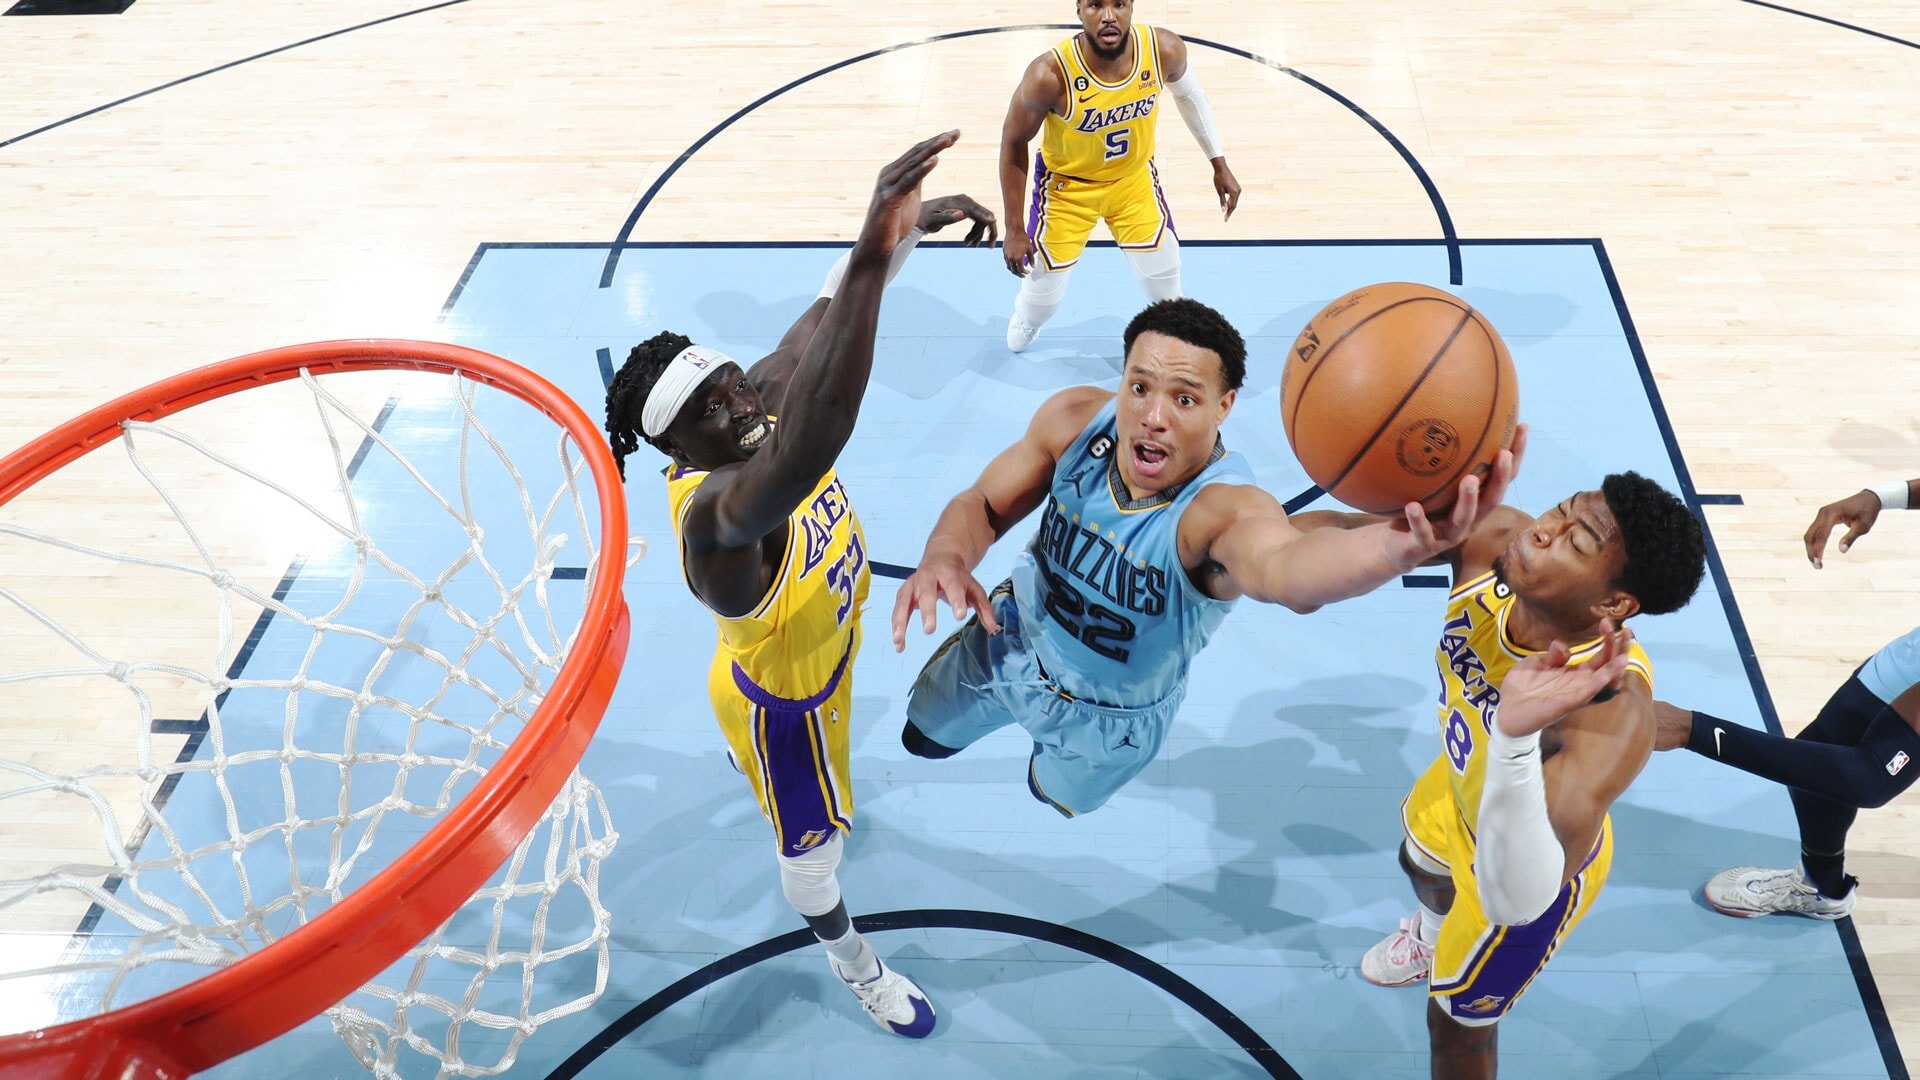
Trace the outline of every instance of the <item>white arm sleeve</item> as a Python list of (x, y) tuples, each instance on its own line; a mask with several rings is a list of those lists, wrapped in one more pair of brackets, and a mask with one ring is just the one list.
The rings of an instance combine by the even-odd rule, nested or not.
[(1184, 121), (1209, 160), (1224, 156), (1225, 147), (1215, 124), (1209, 101), (1194, 70), (1190, 66), (1185, 75), (1179, 79), (1166, 84)]
[[(897, 244), (891, 255), (887, 275), (887, 283), (891, 283), (901, 270), (913, 250), (927, 234), (916, 225)], [(834, 296), (843, 280), (850, 261), (851, 249), (840, 257), (830, 269), (817, 298), (830, 299)]]
[(1538, 733), (1517, 740), (1504, 735), (1495, 723), (1489, 737), (1485, 782), (1479, 807), (1476, 870), (1482, 908), (1490, 922), (1500, 925), (1521, 925), (1538, 917), (1550, 907), (1562, 886), (1565, 853), (1549, 821)]

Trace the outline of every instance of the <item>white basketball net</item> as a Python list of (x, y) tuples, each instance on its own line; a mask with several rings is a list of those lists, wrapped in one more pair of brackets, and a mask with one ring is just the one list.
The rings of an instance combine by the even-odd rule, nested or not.
[[(141, 1000), (257, 951), (320, 914), (388, 864), (477, 783), (529, 719), (569, 652), (583, 592), (601, 553), (577, 480), (587, 464), (565, 431), (507, 395), (461, 378), (440, 408), (448, 436), (458, 421), (457, 462), (436, 442), (438, 464), (421, 467), (307, 372), (301, 372), (332, 457), (335, 509), (171, 426), (127, 421), (120, 441), (130, 461), (199, 558), (166, 559), (72, 542), (0, 519), (0, 535), (115, 564), (111, 571), (173, 576), (173, 588), (217, 592), (218, 626), (204, 665), (147, 659), (95, 643), (28, 599), (33, 582), (0, 581), (0, 599), (67, 645), (72, 664), (0, 673), (0, 690), (112, 679), (137, 706), (140, 737), (135, 760), (60, 772), (0, 759), (0, 801), (40, 800), (33, 820), (93, 821), (102, 837), (100, 862), (67, 862), (30, 875), (0, 875), (0, 923), (63, 895), (91, 921), (55, 961), (0, 975), (0, 990), (97, 994), (99, 1012)], [(554, 803), (486, 887), (402, 960), (327, 1013), (346, 1046), (377, 1076), (423, 1075), (405, 1048), (436, 1059), (439, 1076), (495, 1075), (511, 1066), (522, 1041), (541, 1024), (589, 1006), (606, 986), (610, 917), (599, 901), (599, 865), (617, 842), (600, 789), (576, 770)], [(161, 452), (243, 476), (263, 513), (303, 512), (334, 550), (331, 575), (311, 557), (284, 597), (223, 569), (175, 490), (147, 460)], [(204, 742), (191, 754), (155, 747), (153, 681), (192, 688), (204, 707)], [(515, 431), (560, 432), (535, 464), (554, 486), (541, 503), (482, 415), (506, 432), (505, 407), (518, 408)], [(252, 612), (266, 608), (265, 634), (278, 636), (281, 671), (255, 661), (237, 667)], [(419, 537), (437, 528), (451, 536), (452, 561), (429, 572), (410, 568)], [(553, 612), (554, 569), (563, 556), (586, 567), (566, 619)], [(380, 499), (360, 490), (343, 432), (379, 467)], [(479, 466), (510, 479), (518, 504), (496, 480), (469, 482)]]

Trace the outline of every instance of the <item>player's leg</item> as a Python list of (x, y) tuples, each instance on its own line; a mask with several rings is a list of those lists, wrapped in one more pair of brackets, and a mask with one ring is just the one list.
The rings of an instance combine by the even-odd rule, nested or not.
[(1511, 1011), (1567, 937), (1589, 911), (1603, 889), (1610, 868), (1613, 845), (1610, 821), (1606, 821), (1589, 858), (1539, 917), (1523, 925), (1492, 925), (1479, 904), (1470, 843), (1453, 859), (1454, 902), (1445, 919), (1433, 958), (1428, 1017), (1433, 1076), (1439, 1080), (1479, 1080), (1497, 1075), (1497, 1023)]
[(1437, 1080), (1493, 1080), (1497, 1075), (1498, 1023), (1494, 1022), (1479, 1024), (1464, 1024), (1450, 1016), (1439, 998), (1429, 998), (1427, 1021), (1430, 1038), (1431, 1076)]
[(1128, 258), (1140, 287), (1150, 302), (1182, 296), (1180, 244), (1159, 183), (1156, 167), (1150, 162), (1147, 168), (1110, 186), (1104, 210), (1115, 241)]
[(935, 1011), (926, 995), (912, 981), (885, 965), (865, 939), (852, 926), (837, 875), (853, 813), (850, 770), (851, 677), (843, 675), (821, 700), (788, 703), (767, 695), (743, 696), (736, 685), (730, 701), (715, 687), (716, 707), (733, 753), (750, 779), (763, 813), (774, 827), (781, 893), (819, 939), (835, 975), (849, 987), (878, 1027), (907, 1038), (923, 1038), (932, 1032)]
[(1030, 705), (1021, 710), (1021, 723), (1035, 741), (1028, 769), (1028, 787), (1032, 796), (1069, 818), (1096, 810), (1157, 757), (1184, 694), (1184, 686), (1153, 706), (1139, 709), (1113, 709), (1075, 700), (1053, 687), (1036, 669), (1031, 674)]
[(1016, 298), (1007, 334), (1007, 347), (1014, 352), (1023, 351), (1064, 302), (1069, 271), (1079, 259), (1099, 214), (1093, 201), (1100, 187), (1049, 174), (1037, 156), (1034, 169), (1034, 195), (1026, 231), (1034, 243), (1031, 263)]
[(1418, 780), (1402, 804), (1403, 839), (1398, 857), (1417, 898), (1416, 911), (1401, 920), (1398, 929), (1368, 950), (1361, 960), (1360, 973), (1368, 982), (1387, 987), (1410, 986), (1427, 980), (1441, 927), (1455, 900), (1450, 861), (1458, 825), (1447, 777), (1448, 763), (1441, 757)]
[(1025, 652), (1010, 581), (995, 587), (989, 595), (1001, 633), (990, 635), (976, 618), (971, 618), (943, 642), (924, 665), (909, 692), (901, 743), (911, 755), (939, 760), (953, 756), (987, 734), (1017, 721), (996, 689), (1005, 679), (1001, 671), (1010, 660), (1018, 663)]
[(1713, 757), (1789, 786), (1801, 834), (1801, 866), (1784, 868), (1734, 867), (1712, 877), (1704, 890), (1710, 906), (1741, 918), (1785, 912), (1832, 920), (1846, 916), (1854, 908), (1856, 880), (1844, 872), (1845, 839), (1859, 807), (1881, 805), (1911, 785), (1920, 773), (1920, 739), (1908, 717), (1890, 704), (1907, 688), (1883, 683), (1887, 672), (1876, 670), (1871, 661), (1837, 690), (1814, 721), (1794, 740), (1784, 740), (1696, 712), (1696, 730), (1716, 731)]

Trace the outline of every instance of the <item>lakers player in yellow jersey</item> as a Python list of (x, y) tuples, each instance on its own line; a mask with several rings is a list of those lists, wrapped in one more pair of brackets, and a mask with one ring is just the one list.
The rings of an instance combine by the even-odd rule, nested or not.
[[(1181, 297), (1179, 242), (1160, 187), (1154, 160), (1159, 106), (1170, 96), (1213, 167), (1215, 190), (1227, 218), (1236, 207), (1242, 189), (1229, 167), (1208, 99), (1189, 65), (1185, 41), (1171, 31), (1134, 23), (1132, 0), (1076, 0), (1082, 31), (1031, 62), (1015, 92), (1003, 126), (999, 176), (1009, 230), (1003, 253), (1009, 270), (1023, 279), (1006, 335), (1009, 350), (1022, 352), (1064, 301), (1069, 273), (1081, 255), (1095, 224), (1104, 220), (1151, 302)], [(1029, 196), (1029, 147), (1036, 134), (1042, 136), (1042, 150), (1032, 159)]]
[(735, 763), (746, 775), (775, 834), (782, 892), (824, 945), (833, 969), (883, 1031), (922, 1039), (934, 1029), (934, 1007), (911, 979), (887, 967), (853, 928), (838, 884), (837, 867), (854, 810), (848, 764), (851, 675), (870, 578), (861, 526), (833, 465), (852, 430), (872, 365), (881, 293), (921, 234), (970, 218), (969, 247), (994, 238), (994, 216), (964, 195), (920, 203), (918, 187), (957, 132), (924, 141), (881, 171), (860, 237), (830, 273), (826, 287), (774, 351), (748, 369), (675, 333), (662, 333), (636, 347), (607, 390), (607, 432), (624, 475), (625, 457), (645, 441), (668, 456), (667, 490), (685, 581), (718, 622), (719, 642), (709, 674), (707, 692)]
[[(1463, 544), (1443, 556), (1454, 577), (1438, 647), (1440, 755), (1415, 784), (1401, 807), (1405, 834), (1399, 857), (1420, 902), (1417, 912), (1361, 959), (1362, 977), (1387, 987), (1427, 982), (1433, 1077), (1457, 1080), (1497, 1075), (1497, 1021), (1512, 1008), (1595, 901), (1608, 876), (1614, 847), (1608, 809), (1642, 770), (1654, 749), (1653, 664), (1622, 623), (1635, 615), (1671, 613), (1689, 602), (1704, 574), (1704, 540), (1698, 522), (1672, 493), (1630, 471), (1606, 477), (1600, 489), (1576, 493), (1537, 519), (1507, 506), (1485, 516)], [(1311, 512), (1295, 518), (1300, 527), (1353, 526), (1377, 519), (1366, 516)]]

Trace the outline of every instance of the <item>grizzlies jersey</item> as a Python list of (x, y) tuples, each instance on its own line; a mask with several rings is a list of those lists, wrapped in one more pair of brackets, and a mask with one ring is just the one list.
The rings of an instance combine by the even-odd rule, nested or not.
[[(720, 654), (740, 667), (741, 672), (766, 694), (785, 699), (805, 700), (819, 693), (832, 679), (851, 649), (869, 590), (870, 576), (862, 531), (837, 472), (830, 469), (788, 518), (785, 555), (765, 596), (754, 610), (735, 619), (717, 615)], [(666, 470), (672, 520), (685, 572), (684, 516), (696, 491), (711, 473), (677, 465)]]
[(1194, 585), (1180, 562), (1176, 532), (1183, 512), (1202, 488), (1214, 483), (1252, 484), (1252, 472), (1243, 459), (1217, 443), (1204, 470), (1183, 486), (1136, 501), (1129, 498), (1116, 459), (1122, 448), (1115, 434), (1116, 401), (1107, 402), (1057, 461), (1037, 535), (1017, 561), (1012, 577), (1020, 613), (1035, 655), (1050, 681), (1069, 694), (1097, 704), (1133, 709), (1153, 704), (1181, 689), (1191, 660), (1224, 618), (1232, 603), (1207, 597)]
[(1102, 83), (1087, 65), (1085, 47), (1078, 34), (1057, 45), (1053, 51), (1067, 83), (1069, 115), (1063, 117), (1049, 112), (1044, 122), (1041, 157), (1048, 172), (1074, 178), (1104, 182), (1119, 179), (1146, 168), (1154, 156), (1156, 119), (1154, 111), (1160, 87), (1154, 32), (1147, 25), (1135, 23), (1131, 30), (1136, 61), (1132, 70), (1117, 83)]
[[(1454, 803), (1469, 832), (1477, 832), (1477, 814), (1485, 777), (1485, 746), (1500, 699), (1500, 686), (1507, 672), (1533, 651), (1520, 648), (1508, 636), (1507, 625), (1515, 600), (1508, 588), (1491, 571), (1452, 590), (1446, 620), (1436, 653), (1441, 685), (1438, 712), (1443, 744), (1442, 758), (1450, 764), (1449, 777)], [(1649, 658), (1637, 640), (1630, 645), (1628, 667), (1653, 687), (1653, 675)], [(1603, 642), (1597, 639), (1572, 650), (1571, 664), (1586, 663), (1599, 655)]]

